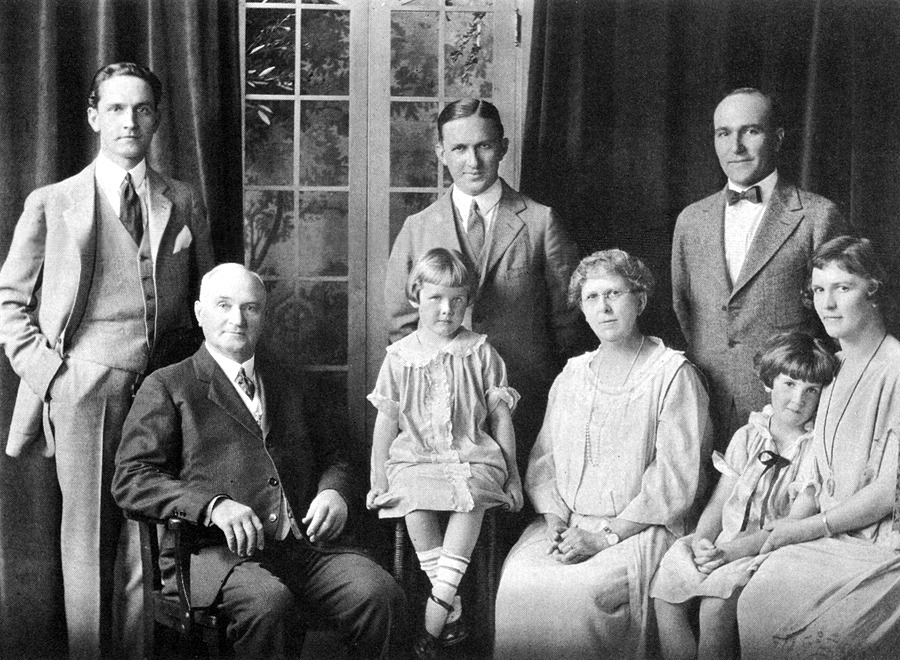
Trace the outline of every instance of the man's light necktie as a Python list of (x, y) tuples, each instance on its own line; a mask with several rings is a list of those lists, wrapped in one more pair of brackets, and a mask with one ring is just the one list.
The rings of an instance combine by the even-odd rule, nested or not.
[(485, 239), (485, 224), (484, 219), (480, 213), (477, 202), (473, 199), (467, 222), (469, 242), (476, 257), (480, 255), (484, 245)]
[(252, 380), (248, 378), (244, 369), (240, 368), (235, 380), (250, 400), (254, 399), (255, 390), (255, 386)]

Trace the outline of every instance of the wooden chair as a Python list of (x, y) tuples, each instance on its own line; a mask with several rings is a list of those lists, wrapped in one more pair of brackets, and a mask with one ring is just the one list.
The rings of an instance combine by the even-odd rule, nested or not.
[[(139, 523), (144, 601), (144, 659), (149, 660), (178, 657), (199, 657), (220, 658), (230, 656), (232, 650), (226, 635), (228, 619), (214, 607), (195, 607), (191, 601), (191, 556), (204, 547), (225, 542), (223, 537), (219, 539), (213, 538), (197, 525), (179, 518), (155, 519), (126, 512), (126, 517)], [(287, 640), (289, 655), (300, 657), (307, 631), (330, 631), (334, 628), (329, 622), (309, 612), (298, 612), (291, 622), (291, 634)], [(170, 593), (164, 595), (159, 559), (160, 553), (159, 532), (162, 527), (172, 533), (174, 543), (176, 599)]]
[[(210, 542), (201, 538), (197, 525), (179, 518), (157, 519), (127, 513), (126, 517), (139, 522), (144, 601), (144, 656), (147, 660), (178, 655), (178, 652), (163, 652), (162, 648), (167, 640), (176, 642), (181, 654), (190, 655), (205, 652), (208, 657), (219, 658), (227, 654), (226, 619), (216, 612), (215, 607), (206, 608), (193, 606), (190, 593), (190, 569), (191, 555)], [(177, 599), (163, 594), (163, 586), (159, 564), (160, 549), (159, 528), (164, 528), (172, 534), (174, 541)]]
[[(490, 509), (485, 513), (480, 534), (472, 555), (470, 566), (463, 583), (474, 581), (474, 588), (466, 591), (475, 594), (478, 607), (473, 607), (466, 616), (469, 625), (480, 629), (480, 633), (476, 637), (489, 656), (494, 637), (494, 626), (495, 604), (498, 586), (497, 528), (496, 509)], [(408, 543), (404, 518), (396, 518), (394, 532), (393, 576), (404, 589), (408, 596), (411, 604), (418, 601), (413, 596), (413, 587), (406, 561), (415, 552)], [(418, 570), (418, 563), (412, 562), (413, 570)], [(473, 604), (467, 601), (466, 609)]]

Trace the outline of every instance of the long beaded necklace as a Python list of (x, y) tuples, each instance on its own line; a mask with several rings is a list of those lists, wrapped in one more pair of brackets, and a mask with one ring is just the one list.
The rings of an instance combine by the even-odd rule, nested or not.
[(837, 381), (840, 373), (839, 369), (829, 395), (823, 422), (823, 450), (829, 470), (825, 485), (828, 495), (833, 497), (835, 488), (834, 473), (832, 465), (834, 453), (834, 445), (840, 424), (848, 408), (854, 394), (864, 375), (886, 338), (887, 333), (885, 333), (878, 345), (870, 356), (855, 382), (833, 429), (831, 437), (830, 447), (826, 446), (827, 428), (831, 404)]
[[(599, 465), (599, 456), (595, 456), (599, 451), (600, 436), (608, 418), (612, 407), (608, 407), (600, 426), (601, 433), (598, 433), (597, 448), (593, 447), (594, 443), (592, 439), (590, 431), (596, 402), (599, 378), (599, 368), (602, 362), (602, 354), (600, 359), (597, 364), (597, 369), (598, 373), (594, 380), (589, 417), (585, 429), (585, 440), (587, 459), (590, 465), (596, 466)], [(620, 387), (624, 387), (627, 383), (645, 344), (646, 337), (642, 336), (641, 342), (638, 350), (635, 354), (625, 378)], [(590, 364), (588, 368), (590, 372)]]

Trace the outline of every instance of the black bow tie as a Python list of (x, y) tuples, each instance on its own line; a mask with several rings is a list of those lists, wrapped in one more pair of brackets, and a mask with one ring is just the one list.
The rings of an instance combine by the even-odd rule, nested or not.
[(733, 205), (742, 200), (746, 200), (752, 203), (761, 203), (762, 201), (761, 189), (757, 184), (741, 192), (726, 187), (726, 197), (728, 205)]

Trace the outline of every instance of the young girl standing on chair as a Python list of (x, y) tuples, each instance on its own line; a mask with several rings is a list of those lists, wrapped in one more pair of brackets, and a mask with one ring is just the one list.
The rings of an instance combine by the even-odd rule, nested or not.
[[(483, 336), (461, 327), (474, 290), (473, 276), (456, 252), (437, 247), (427, 252), (413, 268), (407, 283), (407, 297), (419, 313), (418, 330), (388, 347), (374, 391), (367, 397), (378, 410), (373, 437), (370, 490), (367, 496), (367, 508), (380, 510), (380, 517), (403, 517), (422, 569), (429, 577), (433, 589), (426, 603), (423, 633), (414, 646), (418, 658), (433, 657), (438, 646), (448, 646), (461, 640), (459, 618), (462, 606), (456, 593), (479, 535), (484, 511), (497, 505), (519, 511), (523, 502), (521, 482), (516, 466), (515, 443), (511, 415), (520, 395), (507, 385), (505, 363)], [(439, 512), (450, 512), (443, 537), (439, 520)]]

